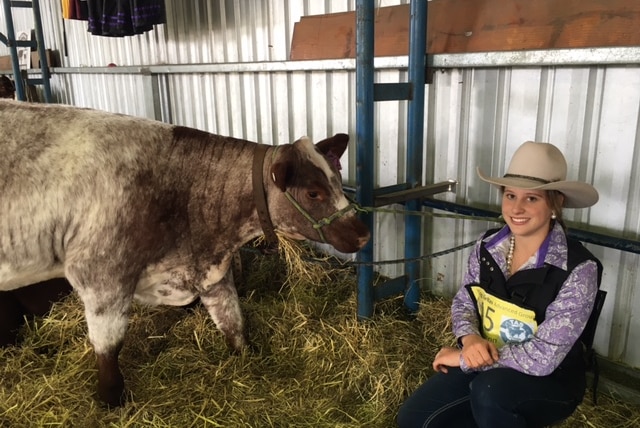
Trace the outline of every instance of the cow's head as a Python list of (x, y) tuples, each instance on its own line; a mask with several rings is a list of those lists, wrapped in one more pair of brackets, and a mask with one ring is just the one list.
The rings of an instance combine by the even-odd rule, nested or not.
[(370, 233), (365, 224), (359, 220), (356, 211), (356, 205), (347, 199), (343, 193), (339, 159), (346, 149), (349, 137), (345, 134), (337, 134), (332, 137), (319, 142), (315, 145), (305, 136), (291, 145), (282, 146), (278, 148), (270, 171), (272, 180), (278, 190), (270, 198), (270, 213), (276, 229), (289, 237), (296, 239), (309, 239), (315, 241), (328, 243), (341, 252), (348, 253), (358, 251), (369, 241)]

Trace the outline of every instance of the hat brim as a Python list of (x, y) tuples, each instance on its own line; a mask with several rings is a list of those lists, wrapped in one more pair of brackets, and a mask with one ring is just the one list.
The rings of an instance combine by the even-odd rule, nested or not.
[(561, 192), (564, 196), (564, 201), (563, 206), (567, 208), (584, 208), (589, 207), (597, 203), (599, 196), (597, 190), (592, 186), (584, 182), (572, 181), (559, 181), (546, 184), (542, 184), (538, 181), (517, 177), (490, 177), (485, 175), (478, 166), (477, 173), (481, 180), (500, 187), (504, 186), (531, 190), (555, 190)]

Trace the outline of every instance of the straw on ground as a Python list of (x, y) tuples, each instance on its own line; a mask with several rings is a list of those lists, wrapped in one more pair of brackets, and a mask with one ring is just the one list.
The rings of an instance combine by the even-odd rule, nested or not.
[[(95, 381), (94, 357), (88, 341), (80, 303), (74, 295), (56, 305), (49, 317), (29, 324), (22, 333), (24, 345), (0, 350), (0, 426), (5, 427), (311, 427), (393, 427), (395, 415), (402, 400), (431, 374), (431, 362), (439, 347), (451, 343), (449, 301), (427, 295), (415, 318), (407, 317), (398, 298), (378, 304), (373, 320), (358, 321), (356, 314), (356, 278), (351, 268), (306, 263), (304, 259), (310, 249), (281, 240), (284, 253), (264, 256), (251, 252), (243, 253), (243, 282), (238, 285), (252, 349), (239, 355), (230, 354), (205, 310), (197, 305), (187, 308), (134, 306), (127, 338), (120, 358), (130, 399), (125, 407), (112, 410), (105, 409), (94, 399)], [(563, 427), (634, 427), (640, 425), (640, 410), (601, 394), (597, 408), (592, 405), (589, 396)]]

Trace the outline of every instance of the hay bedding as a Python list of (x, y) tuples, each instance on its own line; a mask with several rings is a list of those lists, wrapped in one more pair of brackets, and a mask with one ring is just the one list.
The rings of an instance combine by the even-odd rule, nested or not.
[[(302, 263), (291, 247), (283, 255), (257, 256), (253, 253), (243, 253), (244, 277), (239, 289), (253, 349), (238, 355), (230, 353), (205, 310), (198, 305), (188, 308), (134, 306), (128, 334), (120, 359), (130, 401), (123, 408), (108, 410), (95, 401), (95, 382), (94, 356), (88, 342), (80, 303), (74, 294), (55, 306), (50, 316), (27, 325), (23, 330), (24, 346), (1, 349), (0, 427), (345, 427), (393, 427), (396, 410), (408, 392), (413, 390), (430, 374), (431, 361), (439, 347), (453, 342), (449, 322), (449, 300), (426, 296), (415, 321), (406, 318), (398, 298), (377, 305), (375, 320), (359, 323), (356, 316), (356, 278), (350, 268), (327, 269), (327, 265)], [(640, 411), (601, 394), (598, 407), (593, 407), (588, 397), (564, 427), (634, 427), (640, 425)]]

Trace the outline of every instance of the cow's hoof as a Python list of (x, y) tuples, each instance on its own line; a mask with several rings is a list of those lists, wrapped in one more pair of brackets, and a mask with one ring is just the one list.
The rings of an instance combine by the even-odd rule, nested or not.
[(230, 337), (226, 337), (226, 342), (228, 347), (232, 353), (236, 354), (240, 354), (250, 346), (247, 340), (244, 335), (235, 335)]
[(125, 405), (127, 400), (125, 391), (123, 387), (114, 386), (109, 388), (99, 388), (98, 393), (98, 398), (108, 409), (121, 407)]

